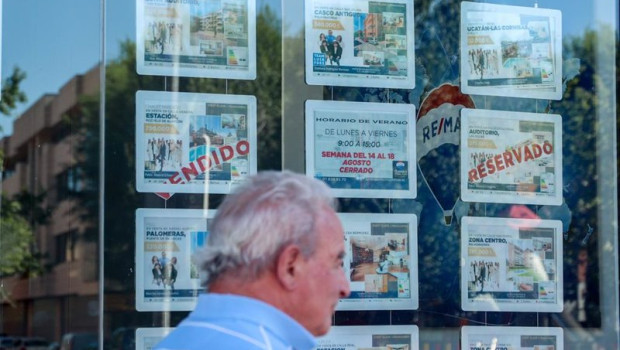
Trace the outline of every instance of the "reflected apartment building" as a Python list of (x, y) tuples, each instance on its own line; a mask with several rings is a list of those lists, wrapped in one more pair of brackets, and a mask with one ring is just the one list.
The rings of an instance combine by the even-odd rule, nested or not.
[(98, 94), (99, 90), (99, 68), (95, 67), (84, 74), (72, 77), (56, 94), (45, 94), (15, 120), (13, 134), (2, 139), (0, 146), (4, 154), (4, 164), (2, 184), (2, 194), (9, 199), (24, 190), (34, 195), (43, 195), (42, 207), (47, 209), (49, 216), (45, 224), (32, 224), (34, 236), (34, 250), (42, 255), (41, 264), (45, 271), (37, 278), (4, 277), (0, 280), (11, 301), (3, 298), (0, 313), (0, 332), (12, 335), (36, 336), (57, 342), (64, 333), (75, 332), (96, 332), (98, 323), (98, 273), (96, 240), (86, 240), (84, 234), (87, 226), (76, 209), (76, 202), (70, 192), (80, 192), (83, 188), (80, 170), (75, 166), (75, 156), (80, 140), (68, 117), (80, 118), (79, 100), (81, 96)]

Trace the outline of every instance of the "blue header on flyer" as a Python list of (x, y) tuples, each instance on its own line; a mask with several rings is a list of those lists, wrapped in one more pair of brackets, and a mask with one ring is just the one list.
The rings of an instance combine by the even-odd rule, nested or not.
[(177, 289), (173, 290), (169, 289), (160, 289), (158, 290), (144, 290), (144, 298), (168, 298), (175, 297), (194, 298), (205, 292), (201, 289)]
[(227, 62), (226, 57), (205, 57), (195, 56), (181, 55), (159, 54), (151, 54), (147, 53), (145, 56), (145, 62), (164, 62), (168, 63), (173, 62), (194, 64), (217, 65), (221, 65), (226, 66)]
[(491, 298), (497, 300), (503, 299), (516, 301), (517, 300), (539, 300), (539, 295), (536, 287), (531, 291), (509, 292), (493, 292), (489, 291), (479, 292), (468, 292), (468, 298), (476, 298), (480, 296), (487, 298)]
[(398, 298), (398, 291), (394, 290), (395, 291), (389, 291), (382, 293), (374, 292), (352, 291), (351, 292), (349, 297), (347, 298), (352, 299), (379, 299)]
[(318, 179), (324, 182), (332, 188), (341, 189), (360, 189), (383, 190), (409, 190), (409, 183), (408, 178), (390, 179), (359, 179), (346, 177), (322, 176), (314, 176)]
[[(324, 55), (320, 53), (313, 53), (313, 60), (314, 66), (313, 68), (315, 72), (333, 73), (354, 74), (382, 75), (389, 75), (390, 73), (389, 69), (385, 66), (362, 67), (348, 66), (330, 65), (326, 65), (327, 61)], [(400, 75), (398, 74), (392, 74), (395, 75)]]

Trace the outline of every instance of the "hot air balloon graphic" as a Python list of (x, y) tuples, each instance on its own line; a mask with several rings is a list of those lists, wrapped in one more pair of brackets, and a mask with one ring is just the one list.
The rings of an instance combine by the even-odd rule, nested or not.
[(452, 221), (453, 210), (459, 196), (460, 186), (460, 109), (465, 108), (475, 108), (474, 102), (469, 95), (462, 94), (458, 86), (448, 84), (444, 84), (431, 91), (422, 103), (418, 112), (416, 128), (417, 136), (417, 162), (423, 177), (435, 199), (444, 212), (445, 225), (450, 225)]

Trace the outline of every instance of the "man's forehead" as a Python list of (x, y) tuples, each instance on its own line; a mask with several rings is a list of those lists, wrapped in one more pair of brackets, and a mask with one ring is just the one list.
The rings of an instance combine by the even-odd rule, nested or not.
[(320, 227), (321, 235), (325, 244), (332, 246), (336, 249), (340, 249), (340, 247), (344, 246), (344, 234), (341, 222), (339, 218), (333, 209), (329, 208), (325, 208), (321, 216), (322, 216), (319, 222)]

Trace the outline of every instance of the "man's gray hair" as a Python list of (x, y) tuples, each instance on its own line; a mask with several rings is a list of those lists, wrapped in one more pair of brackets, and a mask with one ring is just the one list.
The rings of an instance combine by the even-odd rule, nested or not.
[(276, 258), (283, 248), (291, 244), (297, 244), (302, 250), (302, 254), (307, 258), (314, 253), (316, 246), (315, 222), (320, 220), (321, 211), (328, 207), (335, 209), (336, 204), (327, 185), (320, 181), (306, 176), (286, 171), (281, 172), (267, 171), (249, 177), (245, 183), (228, 195), (219, 207), (216, 215), (208, 228), (209, 232), (206, 246), (194, 257), (201, 268), (203, 283), (207, 287), (223, 273), (232, 272), (240, 278), (252, 280), (274, 266)]

